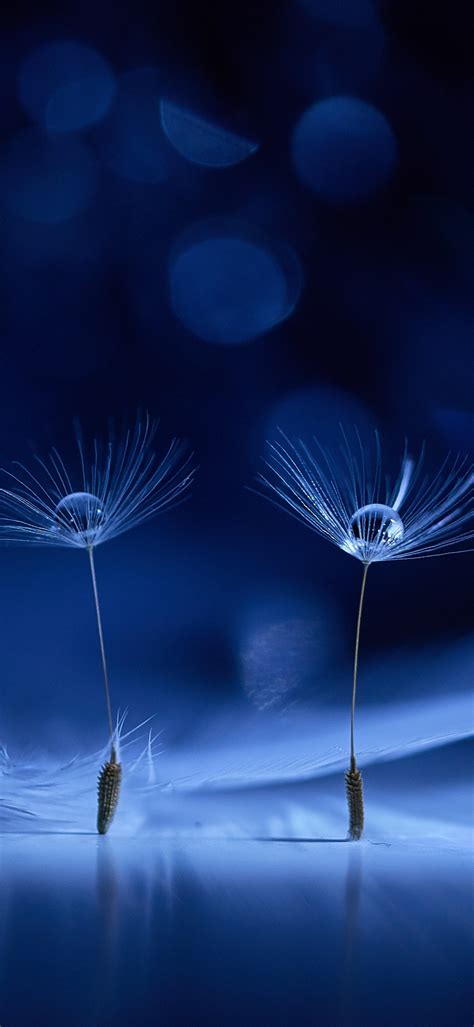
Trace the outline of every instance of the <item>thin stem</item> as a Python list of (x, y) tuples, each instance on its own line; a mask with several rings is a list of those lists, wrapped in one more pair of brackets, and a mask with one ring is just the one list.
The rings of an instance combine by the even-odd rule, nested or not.
[(104, 685), (108, 720), (110, 732), (111, 740), (112, 741), (114, 733), (108, 674), (104, 642), (101, 616), (95, 569), (93, 547), (89, 545), (88, 550), (95, 604), (101, 655), (103, 671)]
[(356, 763), (354, 739), (354, 728), (357, 680), (360, 633), (367, 575), (369, 564), (365, 562), (364, 566), (359, 603), (356, 632), (354, 659), (353, 684), (352, 696), (351, 719), (351, 742), (350, 771), (356, 771)]

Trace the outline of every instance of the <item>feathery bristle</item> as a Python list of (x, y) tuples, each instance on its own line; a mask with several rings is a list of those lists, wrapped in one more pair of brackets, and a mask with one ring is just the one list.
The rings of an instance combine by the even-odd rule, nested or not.
[(397, 479), (394, 483), (383, 473), (381, 446), (376, 433), (374, 454), (365, 448), (356, 432), (353, 446), (343, 431), (340, 453), (332, 454), (314, 439), (312, 448), (300, 440), (292, 441), (282, 431), (279, 438), (268, 445), (265, 471), (257, 476), (264, 495), (315, 531), (364, 564), (389, 560), (425, 557), (472, 549), (474, 537), (473, 518), (473, 467), (467, 458), (448, 456), (434, 474), (424, 474), (424, 450), (416, 461), (405, 450)]
[(58, 451), (54, 448), (45, 461), (36, 457), (37, 471), (18, 463), (11, 470), (3, 469), (8, 487), (0, 487), (0, 540), (12, 542), (51, 545), (86, 549), (103, 543), (143, 523), (161, 511), (175, 505), (183, 499), (193, 479), (194, 471), (191, 454), (185, 455), (186, 446), (174, 438), (161, 458), (154, 453), (154, 442), (157, 426), (147, 414), (143, 420), (138, 415), (135, 428), (128, 431), (120, 442), (111, 435), (106, 447), (95, 441), (89, 454), (77, 434), (78, 459), (70, 471)]

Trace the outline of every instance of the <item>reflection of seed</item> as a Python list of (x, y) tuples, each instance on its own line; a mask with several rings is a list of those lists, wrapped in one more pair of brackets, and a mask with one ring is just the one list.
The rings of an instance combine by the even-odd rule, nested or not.
[(345, 775), (347, 800), (349, 813), (349, 838), (353, 840), (358, 840), (362, 836), (364, 824), (364, 812), (363, 791), (362, 774), (356, 769), (347, 771)]
[(116, 812), (119, 798), (122, 772), (121, 764), (117, 762), (115, 750), (112, 746), (110, 761), (106, 762), (102, 768), (98, 780), (98, 805), (97, 830), (99, 834), (106, 834)]

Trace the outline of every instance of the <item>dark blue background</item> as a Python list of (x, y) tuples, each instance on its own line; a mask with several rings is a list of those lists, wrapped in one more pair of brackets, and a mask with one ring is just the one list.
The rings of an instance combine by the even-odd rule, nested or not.
[[(116, 689), (119, 705), (154, 705), (153, 674), (218, 700), (240, 697), (238, 628), (255, 596), (294, 596), (309, 603), (329, 602), (340, 610), (338, 656), (351, 660), (353, 610), (358, 586), (357, 565), (244, 490), (255, 474), (266, 436), (280, 423), (290, 431), (336, 443), (338, 422), (382, 432), (389, 471), (395, 473), (405, 435), (415, 450), (425, 438), (432, 469), (449, 449), (468, 452), (473, 440), (472, 311), (472, 156), (469, 113), (472, 95), (463, 11), (457, 4), (436, 11), (400, 4), (379, 6), (376, 48), (361, 14), (369, 5), (347, 3), (332, 20), (308, 4), (213, 5), (81, 6), (81, 13), (17, 8), (3, 42), (3, 161), (1, 447), (5, 463), (57, 445), (67, 458), (74, 450), (72, 419), (79, 416), (86, 438), (105, 433), (109, 417), (124, 425), (140, 406), (160, 416), (163, 445), (172, 434), (188, 438), (201, 466), (191, 500), (183, 509), (99, 551), (98, 566), (113, 671), (125, 661), (148, 672), (146, 684), (137, 676), (134, 698)], [(96, 164), (96, 190), (83, 212), (55, 224), (19, 217), (6, 202), (11, 173), (5, 154), (16, 133), (32, 125), (18, 98), (18, 80), (24, 61), (36, 49), (66, 37), (97, 49), (117, 76), (144, 66), (156, 67), (162, 95), (259, 143), (257, 154), (229, 169), (209, 169), (183, 160), (162, 137), (168, 178), (154, 185), (114, 175), (102, 156), (107, 118), (75, 134)], [(75, 727), (95, 729), (95, 642), (86, 571), (79, 553), (18, 551), (3, 555), (2, 617), (11, 644), (4, 648), (5, 730), (27, 743), (33, 723), (39, 739), (73, 715)], [(253, 231), (272, 246), (290, 244), (301, 264), (302, 288), (292, 316), (244, 345), (221, 345), (198, 338), (176, 317), (169, 303), (169, 266), (182, 232), (211, 218), (231, 219), (235, 233)], [(313, 102), (341, 92), (373, 104), (387, 116), (398, 141), (399, 163), (389, 183), (365, 202), (339, 206), (324, 203), (298, 180), (291, 158), (291, 133), (300, 114)], [(470, 557), (379, 567), (368, 598), (366, 646), (381, 649), (456, 637), (472, 625)], [(81, 703), (62, 679), (81, 668)], [(120, 646), (113, 645), (120, 624)]]
[[(365, 438), (378, 426), (392, 475), (407, 436), (414, 451), (426, 440), (428, 465), (435, 470), (447, 451), (468, 452), (474, 442), (472, 304), (474, 236), (470, 13), (462, 4), (353, 3), (330, 5), (317, 1), (220, 4), (177, 1), (172, 4), (42, 4), (42, 10), (20, 2), (8, 13), (1, 47), (0, 256), (0, 449), (3, 465), (58, 446), (67, 461), (73, 459), (76, 416), (87, 439), (133, 421), (138, 407), (159, 417), (162, 446), (174, 435), (188, 439), (200, 466), (191, 498), (182, 508), (100, 549), (96, 555), (115, 706), (128, 707), (133, 723), (155, 712), (168, 746), (192, 744), (194, 725), (219, 712), (266, 719), (246, 677), (260, 630), (293, 619), (320, 624), (317, 647), (295, 640), (295, 659), (304, 667), (290, 696), (274, 695), (273, 711), (314, 701), (328, 709), (347, 709), (359, 566), (244, 488), (253, 482), (266, 438), (279, 423), (293, 433), (337, 444), (338, 423), (358, 424)], [(2, 552), (2, 741), (18, 750), (89, 751), (104, 743), (105, 725), (91, 592), (85, 555), (75, 551), (8, 548)], [(28, 56), (42, 46), (65, 38), (81, 42), (105, 57), (116, 80), (137, 68), (154, 67), (156, 95), (125, 127), (125, 176), (110, 158), (115, 100), (104, 118), (60, 138), (81, 146), (68, 157), (80, 210), (53, 222), (48, 212), (64, 202), (65, 177), (32, 198), (27, 149), (13, 152), (19, 132), (41, 133), (19, 97), (19, 76)], [(392, 660), (391, 675), (369, 675), (363, 697), (367, 705), (411, 698), (413, 685), (401, 675), (393, 697), (393, 669), (401, 653), (447, 652), (472, 630), (472, 556), (378, 566), (371, 575), (363, 637), (364, 661)], [(256, 240), (278, 262), (282, 254), (289, 295), (286, 316), (256, 338), (232, 346), (193, 334), (173, 308), (170, 283), (175, 259), (188, 238), (205, 239), (230, 223), (234, 235)], [(398, 158), (394, 172), (376, 193), (357, 203), (328, 203), (299, 178), (291, 150), (294, 127), (308, 106), (334, 95), (355, 96), (383, 112), (397, 140)], [(258, 151), (233, 167), (210, 169), (186, 160), (166, 141), (159, 124), (160, 97), (259, 144)], [(128, 166), (127, 147), (142, 130), (141, 117), (164, 164), (155, 181), (137, 181)], [(245, 1023), (280, 1022), (271, 1004), (248, 1020), (251, 1003), (246, 990)], [(347, 1012), (331, 1013), (330, 1002), (321, 1021), (300, 1017), (300, 1022), (356, 1023)], [(269, 677), (281, 671), (282, 652), (267, 653)], [(307, 941), (303, 927), (287, 944), (304, 955)], [(35, 211), (33, 219), (18, 207), (18, 185)], [(429, 695), (430, 683), (421, 677), (415, 699)], [(465, 774), (467, 756), (462, 748), (454, 776)], [(448, 995), (457, 991), (452, 963), (447, 974)], [(441, 1013), (430, 1024), (450, 1022), (446, 999)], [(452, 938), (453, 954), (466, 941), (462, 932)], [(172, 997), (168, 1022), (180, 1022)], [(447, 682), (447, 688), (468, 688), (465, 680)], [(203, 1004), (191, 1023), (206, 1022)], [(33, 917), (45, 915), (35, 898)]]

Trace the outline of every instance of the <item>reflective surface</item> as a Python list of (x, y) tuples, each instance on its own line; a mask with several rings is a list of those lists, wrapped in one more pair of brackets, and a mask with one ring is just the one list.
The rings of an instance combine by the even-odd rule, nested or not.
[[(469, 1021), (472, 953), (471, 790), (466, 775), (470, 742), (460, 741), (379, 754), (379, 763), (362, 758), (366, 803), (366, 831), (362, 842), (347, 842), (343, 773), (330, 757), (307, 779), (300, 773), (250, 772), (235, 775), (237, 756), (227, 746), (219, 758), (231, 761), (227, 779), (216, 780), (205, 764), (203, 778), (177, 776), (180, 761), (191, 772), (202, 759), (198, 745), (177, 748), (172, 782), (164, 782), (170, 761), (131, 758), (124, 749), (124, 789), (116, 819), (106, 838), (94, 833), (95, 803), (93, 765), (76, 760), (76, 769), (64, 767), (62, 785), (53, 773), (32, 779), (23, 768), (24, 789), (37, 809), (21, 816), (12, 808), (0, 807), (7, 832), (1, 835), (0, 978), (3, 1023), (16, 1027), (32, 1023), (103, 1027), (133, 1024), (239, 1025), (244, 1023), (364, 1026), (369, 1023), (449, 1026)], [(0, 770), (4, 790), (10, 776), (18, 794), (22, 774), (3, 760)], [(49, 803), (49, 822), (40, 812)]]
[(86, 1025), (169, 1024), (212, 1025), (252, 1023), (349, 1024), (447, 1024), (469, 1022), (469, 852), (450, 840), (341, 843), (318, 839), (261, 840), (195, 837), (102, 839), (89, 835), (10, 836), (2, 841), (1, 860), (4, 885), (0, 908), (2, 984), (2, 1019), (12, 1027), (28, 1023)]

